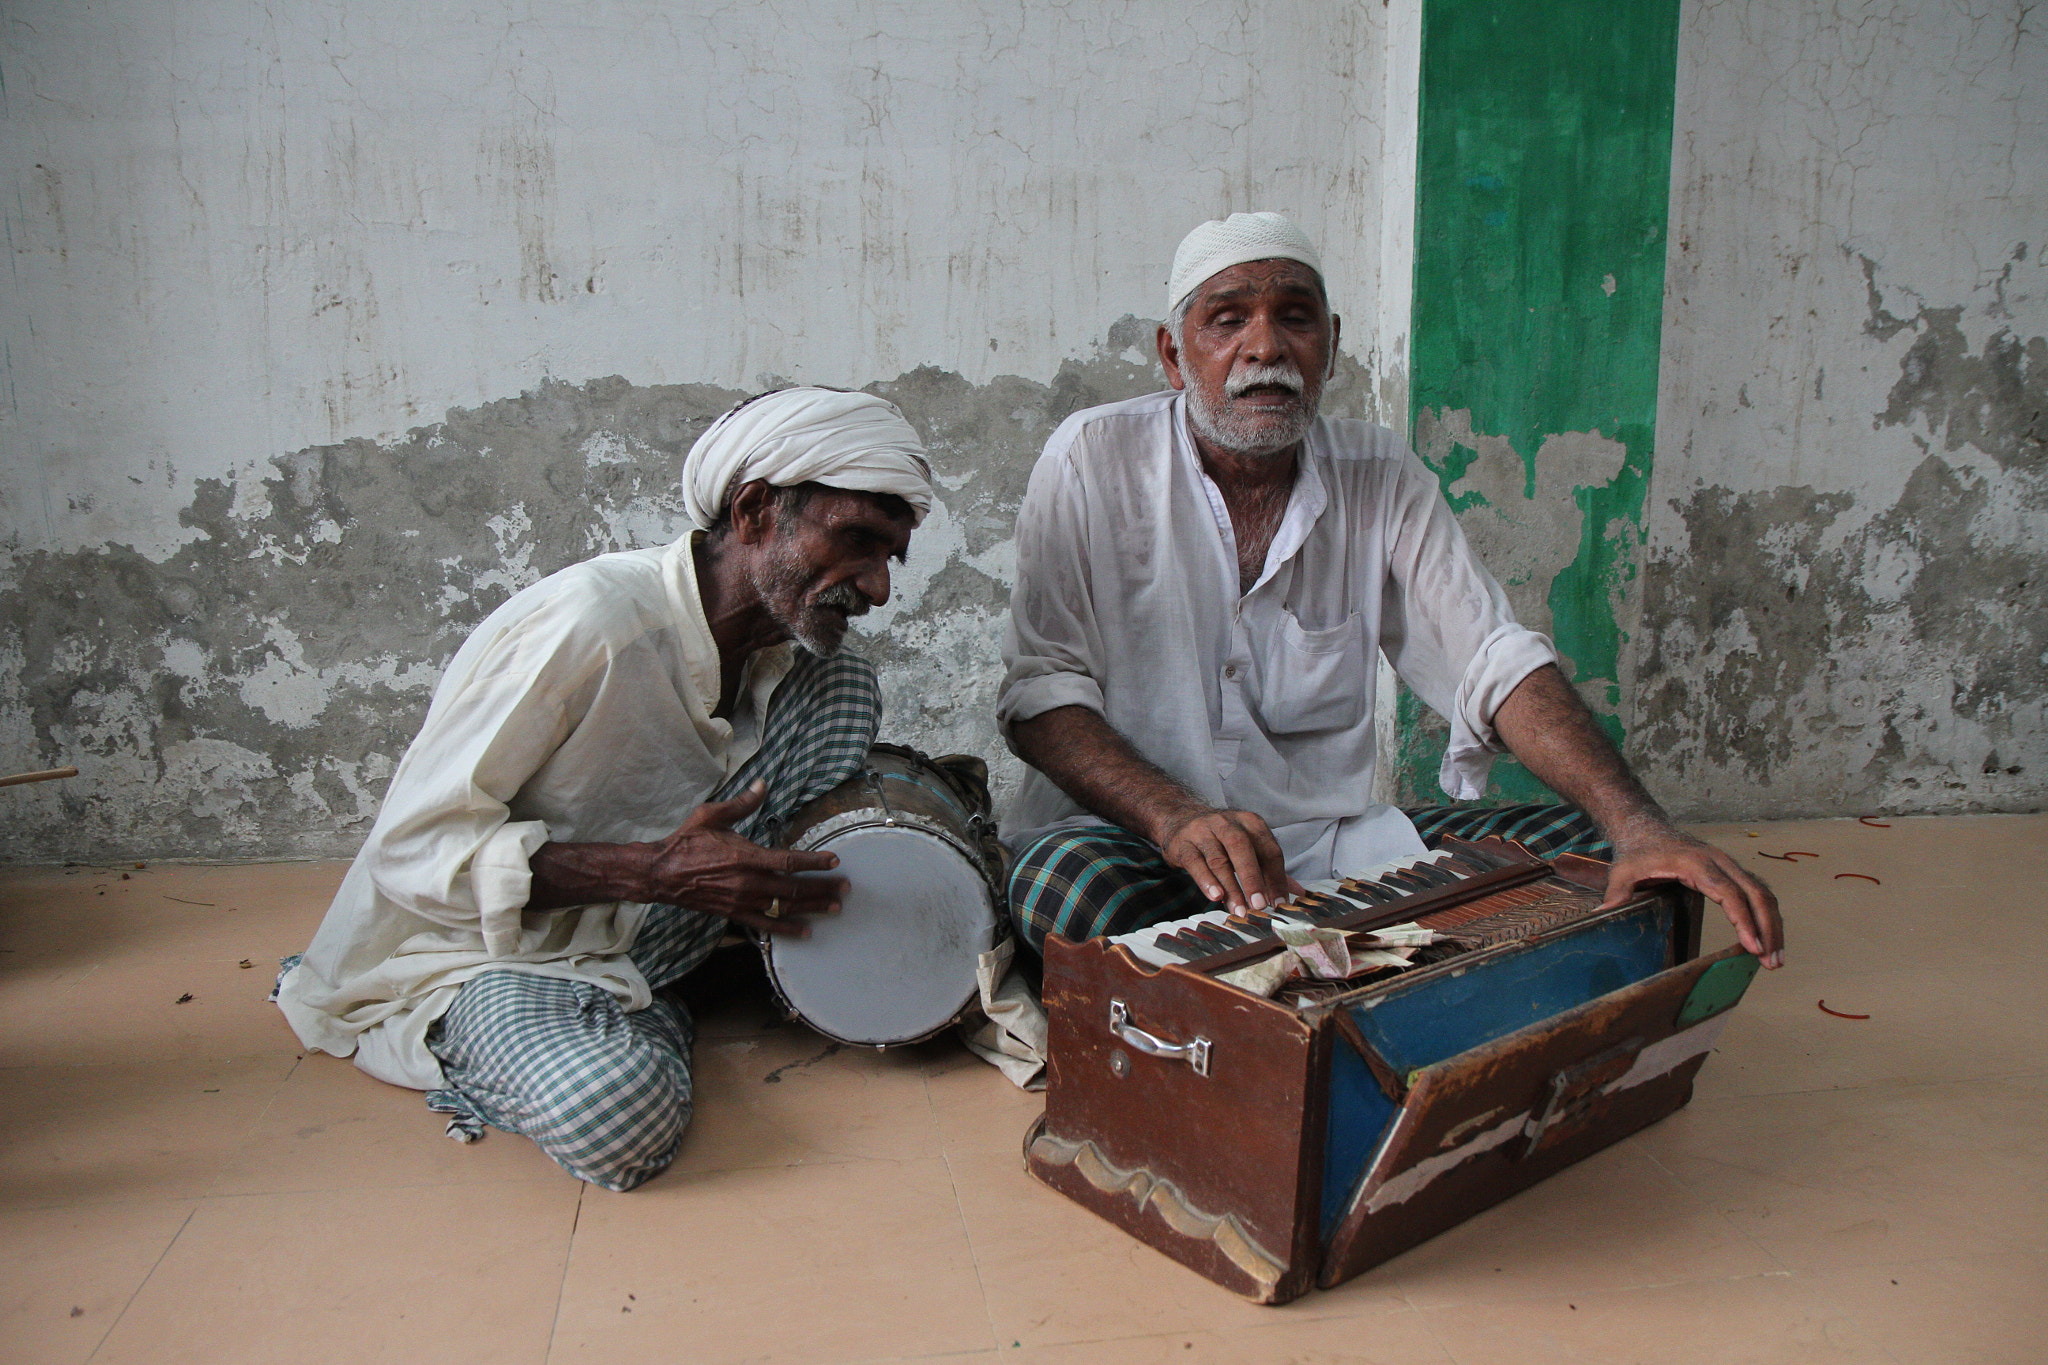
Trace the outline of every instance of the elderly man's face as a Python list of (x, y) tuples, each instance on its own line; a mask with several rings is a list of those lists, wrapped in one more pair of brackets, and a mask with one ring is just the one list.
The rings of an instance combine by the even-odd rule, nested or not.
[(1187, 391), (1190, 420), (1199, 434), (1218, 447), (1237, 454), (1259, 456), (1280, 453), (1301, 441), (1317, 414), (1338, 341), (1339, 320), (1329, 311), (1318, 276), (1305, 265), (1285, 259), (1245, 263), (1223, 270), (1198, 287), (1177, 340), (1164, 325), (1159, 332), (1159, 351), (1171, 384)]
[(772, 534), (754, 568), (753, 585), (769, 615), (804, 649), (826, 658), (839, 650), (851, 619), (887, 602), (890, 592), (889, 560), (903, 561), (910, 542), (913, 521), (907, 504), (866, 494), (818, 487), (799, 509), (779, 512)]

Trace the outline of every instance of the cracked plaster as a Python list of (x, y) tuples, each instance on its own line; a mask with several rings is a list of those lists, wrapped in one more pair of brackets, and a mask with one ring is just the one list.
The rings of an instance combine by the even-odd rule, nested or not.
[(1636, 634), (1622, 686), (1632, 758), (1675, 809), (1700, 818), (2040, 808), (2048, 792), (2048, 446), (2048, 232), (2048, 37), (2030, 8), (1847, 5), (1815, 11), (1767, 0), (1690, 5), (1682, 46), (1657, 464)]
[[(13, 752), (65, 755), (93, 780), (22, 792), (0, 852), (16, 859), (181, 855), (202, 847), (250, 856), (346, 855), (368, 829), (384, 784), (420, 722), (442, 667), (473, 625), (513, 592), (562, 566), (598, 553), (671, 541), (683, 528), (674, 479), (683, 451), (742, 392), (703, 385), (639, 386), (611, 377), (577, 385), (554, 382), (382, 443), (361, 439), (280, 455), (257, 487), (205, 479), (177, 518), (194, 536), (161, 560), (120, 545), (15, 554), (0, 605), (0, 742)], [(1154, 323), (1126, 317), (1089, 360), (1069, 362), (1049, 384), (1003, 375), (981, 385), (928, 366), (867, 387), (899, 405), (928, 441), (941, 493), (883, 607), (857, 622), (848, 644), (879, 665), (885, 701), (884, 737), (935, 752), (975, 751), (991, 762), (1000, 799), (1018, 773), (992, 729), (1000, 644), (1014, 564), (1012, 522), (1032, 463), (1056, 424), (1077, 408), (1158, 389), (1158, 368), (1146, 358)], [(1377, 405), (1365, 371), (1345, 358), (1325, 400), (1333, 415), (1372, 415)]]

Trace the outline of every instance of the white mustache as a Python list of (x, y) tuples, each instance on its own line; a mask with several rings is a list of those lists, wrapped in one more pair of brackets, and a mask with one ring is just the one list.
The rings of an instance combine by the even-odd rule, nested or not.
[(815, 601), (817, 607), (842, 609), (850, 616), (866, 615), (872, 608), (872, 603), (849, 583), (841, 583), (821, 593)]
[(1252, 388), (1266, 386), (1284, 388), (1299, 396), (1304, 390), (1305, 384), (1302, 374), (1296, 366), (1288, 364), (1255, 366), (1231, 373), (1224, 386), (1225, 397), (1234, 399), (1241, 396)]

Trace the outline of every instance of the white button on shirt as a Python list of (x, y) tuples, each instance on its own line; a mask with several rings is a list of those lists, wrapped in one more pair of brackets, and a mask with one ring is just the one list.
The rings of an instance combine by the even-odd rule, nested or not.
[[(1375, 657), (1383, 650), (1399, 676), (1452, 725), (1440, 780), (1459, 800), (1479, 797), (1499, 742), (1491, 723), (1496, 707), (1530, 671), (1557, 660), (1549, 639), (1516, 623), (1502, 589), (1476, 560), (1443, 499), (1436, 478), (1390, 430), (1358, 421), (1318, 419), (1306, 439), (1295, 484), (1257, 583), (1240, 596), (1235, 538), (1221, 493), (1201, 468), (1178, 393), (1167, 392), (1074, 413), (1053, 435), (1033, 472), (1017, 523), (1018, 564), (997, 715), (1003, 727), (1068, 704), (1096, 709), (1145, 756), (1213, 805), (1253, 810), (1272, 826), (1296, 879), (1324, 878), (1423, 848), (1400, 811), (1373, 802)], [(1051, 828), (1093, 820), (1037, 771), (1029, 771), (1008, 822), (1018, 847)]]

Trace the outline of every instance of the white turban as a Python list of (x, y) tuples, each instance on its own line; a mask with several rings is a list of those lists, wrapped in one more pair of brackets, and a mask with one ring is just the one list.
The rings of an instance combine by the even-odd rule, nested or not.
[(1176, 251), (1168, 284), (1168, 315), (1201, 284), (1224, 269), (1247, 262), (1272, 259), (1287, 259), (1301, 262), (1322, 276), (1322, 266), (1314, 245), (1296, 224), (1277, 212), (1232, 213), (1227, 219), (1204, 222), (1187, 234)]
[(932, 504), (931, 472), (920, 438), (894, 405), (871, 394), (806, 387), (777, 391), (727, 412), (695, 442), (684, 461), (680, 483), (686, 512), (695, 527), (705, 530), (717, 522), (739, 485), (760, 479), (782, 488), (813, 481), (841, 489), (898, 496), (911, 505), (919, 524)]

